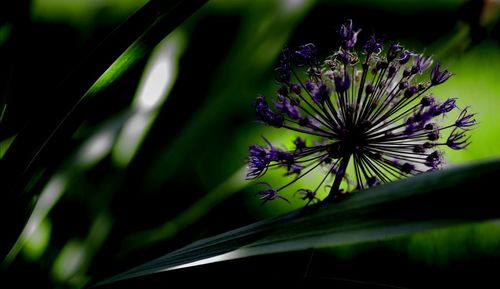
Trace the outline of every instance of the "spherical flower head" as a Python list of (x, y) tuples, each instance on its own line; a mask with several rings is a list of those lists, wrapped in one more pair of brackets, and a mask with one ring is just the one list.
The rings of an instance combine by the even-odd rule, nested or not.
[[(476, 125), (475, 114), (468, 112), (469, 107), (459, 110), (456, 97), (440, 101), (429, 91), (435, 86), (445, 83), (452, 75), (438, 63), (428, 72), (433, 62), (430, 57), (412, 52), (399, 44), (390, 44), (384, 54), (383, 39), (372, 35), (362, 46), (360, 54), (355, 49), (359, 32), (353, 28), (353, 23), (349, 20), (339, 28), (339, 48), (322, 62), (318, 60), (316, 46), (310, 42), (295, 49), (284, 48), (277, 65), (278, 80), (282, 85), (277, 91), (272, 110), (263, 96), (258, 96), (253, 106), (259, 121), (276, 128), (290, 130), (299, 134), (288, 149), (276, 148), (265, 138), (265, 145), (251, 145), (249, 149), (247, 178), (254, 179), (263, 176), (270, 169), (283, 169), (285, 175), (294, 179), (278, 189), (264, 182), (265, 188), (257, 193), (263, 203), (278, 199), (288, 201), (280, 194), (289, 186), (310, 173), (316, 172), (324, 174), (320, 182), (313, 188), (300, 188), (294, 195), (305, 201), (306, 205), (319, 201), (318, 193), (320, 188), (329, 188), (329, 194), (322, 200), (328, 202), (341, 200), (342, 194), (375, 186), (399, 179), (429, 171), (440, 169), (445, 161), (443, 149), (461, 150), (470, 145), (469, 131)], [(458, 118), (446, 124), (446, 114), (458, 109)], [(417, 75), (428, 73), (427, 81), (418, 81), (425, 78)]]

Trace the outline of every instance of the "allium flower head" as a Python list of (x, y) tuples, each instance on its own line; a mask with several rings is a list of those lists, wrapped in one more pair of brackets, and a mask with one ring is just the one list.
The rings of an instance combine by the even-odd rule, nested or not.
[[(440, 102), (430, 92), (431, 88), (447, 81), (452, 75), (437, 62), (431, 70), (433, 58), (411, 52), (399, 44), (391, 44), (384, 53), (383, 39), (372, 36), (362, 45), (360, 55), (355, 50), (360, 30), (353, 29), (353, 24), (350, 20), (338, 29), (340, 41), (339, 49), (321, 63), (318, 59), (316, 46), (310, 43), (300, 46), (296, 49), (284, 48), (277, 67), (277, 80), (281, 85), (277, 91), (275, 100), (268, 102), (264, 96), (258, 96), (253, 106), (259, 120), (273, 127), (291, 130), (301, 134), (293, 142), (294, 148), (290, 150), (275, 147), (264, 137), (265, 145), (253, 145), (249, 147), (248, 168), (247, 178), (251, 179), (260, 177), (271, 168), (284, 168), (287, 176), (291, 175), (295, 178), (284, 186), (275, 189), (266, 183), (266, 189), (257, 193), (264, 202), (277, 199), (287, 200), (280, 194), (285, 188), (312, 171), (321, 171), (324, 175), (322, 181), (313, 188), (303, 188), (294, 193), (309, 203), (318, 201), (317, 192), (322, 186), (331, 189), (325, 201), (335, 201), (343, 190), (355, 191), (420, 173), (441, 168), (444, 160), (441, 148), (446, 147), (457, 150), (466, 148), (470, 143), (466, 134), (476, 123), (473, 114), (468, 114), (468, 107), (460, 111), (454, 97)], [(446, 125), (444, 116), (453, 110), (459, 110), (457, 119)]]

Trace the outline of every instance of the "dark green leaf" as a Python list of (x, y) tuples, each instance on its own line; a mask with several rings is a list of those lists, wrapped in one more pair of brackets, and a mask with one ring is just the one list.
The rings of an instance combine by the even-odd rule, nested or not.
[(491, 190), (492, 181), (500, 178), (500, 159), (421, 175), (354, 194), (340, 203), (300, 210), (277, 218), (260, 222), (193, 243), (178, 250), (97, 284), (101, 285), (160, 272), (167, 274), (171, 270), (216, 262), (267, 254), (349, 244), (392, 237), (429, 229), (500, 217), (498, 206), (499, 196)]

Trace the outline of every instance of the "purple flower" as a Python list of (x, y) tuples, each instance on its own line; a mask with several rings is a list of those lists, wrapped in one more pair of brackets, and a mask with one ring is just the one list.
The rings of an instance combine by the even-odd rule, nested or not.
[(454, 74), (450, 73), (449, 73), (447, 69), (445, 69), (442, 71), (440, 71), (440, 63), (436, 63), (436, 64), (432, 70), (430, 76), (431, 84), (434, 86), (444, 83), (447, 80)]
[(341, 47), (345, 50), (352, 50), (354, 47), (357, 41), (357, 36), (360, 31), (361, 30), (355, 31), (354, 31), (353, 27), (352, 20), (348, 20), (345, 24), (341, 25), (340, 29), (339, 30), (339, 34), (341, 41)]
[(404, 47), (399, 44), (391, 44), (387, 52), (387, 61), (390, 62), (391, 62), (397, 59), (403, 51), (404, 49)]
[(410, 86), (405, 90), (404, 95), (404, 97), (409, 98), (416, 94), (418, 92), (418, 88), (415, 86)]
[(427, 112), (433, 116), (433, 117), (445, 114), (451, 111), (456, 108), (456, 98), (450, 98), (445, 101), (446, 102), (440, 103), (436, 103), (428, 108)]
[(470, 144), (469, 139), (471, 138), (466, 136), (464, 131), (460, 131), (456, 129), (455, 128), (448, 138), (446, 142), (446, 145), (451, 148), (455, 150), (460, 150), (465, 148)]
[(442, 163), (443, 161), (443, 156), (441, 152), (439, 151), (434, 151), (426, 157), (425, 161), (425, 165), (432, 168), (433, 169), (438, 169)]
[(281, 83), (287, 84), (290, 82), (291, 72), (291, 66), (292, 54), (289, 48), (284, 48), (281, 54), (279, 59), (279, 63), (276, 68), (277, 76), (277, 81)]
[(259, 95), (253, 105), (254, 109), (255, 108), (257, 116), (257, 119), (271, 126), (278, 127), (278, 128), (282, 126), (284, 121), (284, 117), (280, 114), (273, 112), (269, 107), (264, 97)]
[(436, 101), (433, 95), (432, 94), (430, 95), (424, 96), (421, 100), (421, 105), (425, 107), (435, 104)]
[(304, 86), (309, 94), (315, 90), (317, 89), (317, 84), (312, 81), (308, 80), (306, 80)]
[(247, 163), (248, 163), (248, 168), (247, 179), (254, 179), (260, 176), (264, 173), (271, 161), (273, 161), (272, 152), (275, 149), (269, 144), (268, 148), (257, 145), (253, 145), (249, 146), (249, 155)]
[(298, 95), (299, 94), (300, 94), (302, 90), (300, 84), (294, 83), (290, 85), (290, 88), (292, 92)]
[(383, 38), (377, 39), (376, 39), (375, 35), (372, 35), (365, 43), (363, 46), (363, 50), (368, 56), (372, 54), (378, 54), (382, 51), (383, 45)]
[(275, 101), (275, 108), (285, 114), (292, 119), (296, 120), (300, 118), (301, 116), (299, 109), (290, 99), (282, 96), (280, 96), (277, 101)]
[(330, 95), (330, 90), (326, 84), (325, 83), (321, 83), (317, 85), (315, 85), (315, 87), (312, 91), (312, 96), (313, 100), (317, 103), (321, 103), (329, 99)]
[(352, 62), (356, 62), (358, 60), (348, 51), (344, 50), (340, 50), (334, 54), (333, 57), (338, 61), (341, 63), (346, 64), (348, 64)]
[[(464, 149), (471, 143), (466, 133), (476, 125), (475, 114), (468, 113), (468, 108), (461, 110), (456, 120), (446, 124), (446, 115), (453, 110), (458, 110), (456, 97), (440, 102), (427, 90), (444, 82), (451, 76), (447, 69), (440, 71), (440, 65), (436, 64), (424, 82), (415, 74), (423, 74), (432, 64), (432, 59), (421, 54), (417, 55), (398, 44), (392, 44), (386, 53), (381, 53), (383, 49), (382, 40), (371, 37), (363, 46), (364, 59), (358, 60), (358, 53), (354, 50), (359, 30), (355, 32), (351, 21), (347, 21), (339, 30), (340, 48), (323, 62), (318, 61), (314, 44), (301, 45), (290, 57), (290, 49), (285, 49), (279, 61), (277, 72), (283, 86), (278, 89), (274, 103), (276, 112), (270, 109), (263, 95), (256, 98), (254, 106), (259, 120), (271, 126), (290, 130), (302, 135), (293, 140), (293, 149), (278, 149), (265, 139), (266, 146), (254, 145), (249, 147), (248, 168), (247, 177), (251, 179), (261, 177), (270, 169), (283, 169), (286, 176), (294, 175), (289, 183), (275, 189), (269, 185), (258, 193), (263, 202), (278, 199), (287, 200), (279, 194), (296, 181), (313, 172), (323, 173), (322, 181), (314, 188), (302, 188), (296, 192), (307, 204), (319, 200), (318, 191), (321, 187), (331, 189), (323, 201), (337, 201), (343, 191), (360, 190), (406, 177), (441, 168), (445, 158), (440, 148)], [(303, 135), (308, 135), (315, 141), (311, 144), (306, 144)], [(303, 76), (298, 71), (306, 71)], [(290, 75), (295, 76), (291, 82)], [(305, 66), (299, 70), (294, 69)]]
[(474, 118), (475, 114), (468, 114), (467, 109), (466, 107), (465, 109), (461, 111), (455, 123), (455, 126), (460, 128), (464, 130), (468, 130), (474, 126), (475, 126), (476, 122)]
[(300, 176), (301, 173), (304, 167), (304, 166), (294, 163), (290, 163), (292, 164), (287, 165), (287, 171), (285, 174), (285, 176), (293, 175)]
[(413, 62), (413, 66), (411, 68), (411, 73), (414, 74), (418, 73), (422, 73), (432, 65), (433, 61), (431, 57), (426, 57), (422, 54), (418, 55), (416, 55)]
[(439, 106), (439, 110), (443, 113), (447, 113), (456, 108), (456, 98), (449, 98), (443, 103)]
[(413, 54), (413, 53), (407, 50), (404, 50), (401, 54), (399, 61), (398, 59), (399, 64), (404, 65), (408, 62)]
[(335, 75), (334, 78), (335, 88), (337, 92), (342, 93), (348, 90), (350, 86), (350, 78), (348, 73), (346, 72), (345, 72), (341, 75)]
[(260, 200), (262, 200), (262, 204), (264, 204), (269, 201), (277, 199), (285, 200), (283, 201), (289, 202), (286, 198), (278, 194), (278, 191), (272, 188), (268, 183), (262, 182), (258, 184), (260, 184), (264, 185), (268, 187), (268, 189), (261, 190), (256, 193), (256, 194), (260, 196)]
[(294, 141), (295, 147), (296, 145), (296, 150), (301, 150), (305, 148), (306, 148), (306, 144), (305, 140), (304, 140), (300, 137), (296, 137), (296, 139)]
[(299, 46), (298, 50), (295, 51), (295, 56), (296, 64), (297, 66), (301, 66), (314, 63), (316, 60), (316, 55), (317, 51), (315, 45), (311, 43), (310, 43), (303, 45)]
[(312, 191), (308, 189), (300, 189), (294, 194), (298, 194), (301, 195), (301, 199), (303, 200), (307, 200), (306, 206), (313, 202), (319, 201), (319, 198), (317, 198), (316, 193), (315, 191)]
[(408, 174), (412, 174), (412, 173), (415, 169), (415, 165), (411, 163), (405, 162), (407, 163), (404, 163), (401, 167), (401, 171), (404, 173)]

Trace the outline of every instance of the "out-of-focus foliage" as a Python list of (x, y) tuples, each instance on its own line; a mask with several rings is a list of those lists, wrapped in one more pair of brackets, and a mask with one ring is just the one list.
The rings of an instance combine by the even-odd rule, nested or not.
[[(111, 20), (108, 18), (116, 19), (111, 22), (121, 21), (118, 19), (123, 19), (144, 5), (148, 1), (144, 0), (75, 0), (71, 1), (63, 0), (31, 0), (31, 9), (33, 19), (52, 22), (53, 21), (59, 21), (73, 25), (77, 27), (84, 27), (101, 23)], [(92, 22), (97, 21), (97, 23)]]
[[(448, 83), (433, 90), (439, 98), (457, 97), (477, 113), (478, 127), (472, 134), (472, 145), (465, 151), (447, 151), (448, 166), (500, 156), (498, 125), (500, 116), (495, 110), (500, 102), (500, 86), (496, 69), (500, 67), (499, 24), (499, 5), (494, 1), (435, 0), (415, 1), (236, 0), (213, 0), (198, 10), (163, 40), (161, 26), (150, 32), (153, 36), (126, 46), (107, 71), (94, 71), (100, 79), (88, 87), (69, 89), (79, 95), (52, 94), (79, 69), (91, 51), (98, 51), (102, 39), (149, 1), (113, 0), (31, 0), (4, 6), (0, 13), (0, 164), (6, 173), (2, 158), (11, 149), (15, 151), (31, 146), (40, 147), (54, 128), (39, 132), (24, 146), (13, 141), (33, 123), (42, 125), (58, 117), (62, 108), (71, 107), (72, 101), (88, 93), (96, 98), (83, 99), (68, 133), (54, 149), (48, 142), (44, 158), (34, 163), (37, 173), (15, 192), (5, 207), (26, 219), (9, 221), (23, 224), (16, 243), (1, 240), (2, 251), (10, 252), (3, 262), (2, 275), (20, 287), (79, 288), (202, 238), (301, 207), (304, 202), (292, 197), (292, 205), (277, 201), (261, 206), (255, 194), (259, 187), (244, 179), (247, 145), (263, 142), (261, 135), (278, 145), (291, 146), (294, 135), (256, 123), (250, 104), (257, 94), (272, 96), (276, 89), (273, 67), (282, 48), (308, 42), (316, 42), (323, 56), (338, 48), (335, 27), (350, 17), (363, 28), (361, 40), (373, 32), (432, 55), (456, 74)], [(368, 267), (352, 265), (357, 262), (372, 264), (363, 256), (403, 255), (401, 268), (439, 268), (443, 273), (455, 262), (468, 262), (498, 251), (500, 239), (496, 222), (417, 234), (389, 241), (325, 249), (311, 260), (312, 268), (318, 272), (320, 263), (342, 264), (361, 271), (358, 276), (341, 270), (348, 280), (370, 275)], [(281, 171), (274, 171), (261, 180), (278, 185), (286, 182)], [(297, 182), (297, 187), (318, 182), (319, 175)], [(167, 3), (191, 3), (186, 0)], [(147, 19), (154, 22), (158, 14)], [(379, 281), (392, 281), (386, 276)]]

